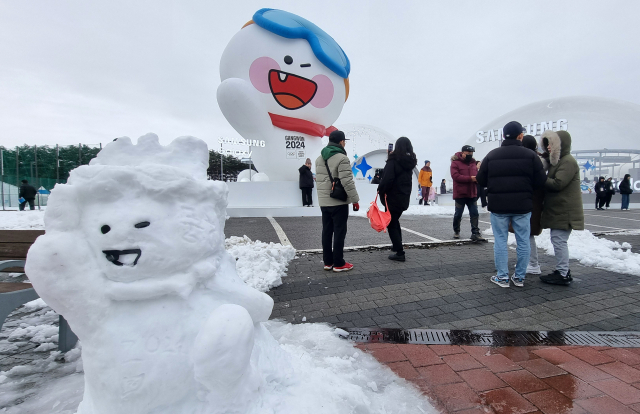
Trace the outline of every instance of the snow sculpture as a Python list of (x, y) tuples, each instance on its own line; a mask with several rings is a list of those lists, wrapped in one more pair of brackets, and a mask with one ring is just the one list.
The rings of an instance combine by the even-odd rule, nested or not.
[(149, 413), (245, 413), (278, 359), (278, 345), (261, 323), (268, 320), (274, 301), (267, 295), (245, 285), (237, 275), (234, 260), (224, 249), (224, 230), (227, 187), (223, 182), (206, 181), (208, 151), (205, 142), (191, 137), (182, 137), (163, 147), (154, 134), (147, 134), (134, 146), (129, 138), (120, 138), (106, 146), (88, 166), (81, 166), (72, 172), (66, 185), (57, 185), (51, 195), (45, 217), (46, 234), (38, 238), (28, 253), (26, 272), (40, 296), (55, 310), (66, 318), (81, 341), (85, 376), (84, 398), (78, 409), (78, 414)]
[[(281, 10), (261, 9), (254, 14), (253, 18), (230, 41), (223, 53), (220, 64), (221, 83), (217, 92), (218, 103), (226, 119), (243, 138), (254, 144), (252, 157), (259, 172), (266, 174), (271, 181), (298, 181), (298, 168), (307, 158), (316, 159), (323, 145), (322, 137), (328, 135), (335, 128), (331, 126), (339, 116), (349, 93), (349, 80), (350, 64), (346, 55), (334, 39), (317, 26), (302, 17)], [(257, 146), (260, 141), (264, 141), (264, 145)]]

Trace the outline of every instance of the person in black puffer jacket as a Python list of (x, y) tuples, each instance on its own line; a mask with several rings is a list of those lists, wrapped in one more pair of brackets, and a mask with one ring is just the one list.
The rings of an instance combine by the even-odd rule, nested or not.
[(408, 209), (413, 186), (412, 182), (415, 168), (417, 164), (417, 158), (410, 140), (405, 137), (401, 137), (396, 141), (394, 151), (389, 154), (378, 189), (381, 201), (384, 205), (386, 197), (386, 205), (391, 214), (391, 220), (387, 229), (393, 246), (392, 250), (396, 252), (388, 257), (392, 260), (405, 261), (405, 253), (403, 249), (401, 229), (399, 219), (403, 212)]
[(19, 197), (25, 200), (19, 204), (19, 210), (23, 211), (28, 202), (31, 211), (35, 209), (35, 203), (34, 203), (37, 193), (36, 188), (29, 184), (27, 180), (22, 180), (22, 184), (19, 188)]
[(303, 206), (311, 207), (313, 203), (312, 200), (312, 191), (314, 184), (313, 174), (311, 170), (312, 165), (311, 160), (307, 157), (305, 164), (299, 168), (300, 177), (299, 178), (299, 187), (302, 192), (302, 198)]
[(606, 187), (605, 178), (601, 175), (598, 182), (594, 185), (594, 190), (596, 194), (595, 209), (598, 210), (604, 210), (603, 207), (606, 201)]
[(606, 209), (609, 209), (611, 200), (616, 191), (614, 185), (612, 181), (612, 177), (608, 177), (605, 181), (606, 194), (605, 195), (605, 205)]
[(623, 179), (619, 185), (619, 189), (621, 196), (622, 201), (621, 202), (621, 210), (628, 210), (630, 198), (630, 194), (634, 191), (631, 189), (630, 174), (626, 174)]

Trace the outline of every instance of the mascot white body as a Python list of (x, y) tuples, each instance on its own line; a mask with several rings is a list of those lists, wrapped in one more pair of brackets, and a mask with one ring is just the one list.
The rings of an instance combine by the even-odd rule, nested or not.
[(37, 292), (54, 310), (64, 316), (81, 341), (85, 381), (84, 398), (78, 409), (79, 414), (133, 413), (137, 414), (214, 413), (246, 412), (276, 362), (281, 365), (278, 345), (261, 323), (268, 320), (273, 306), (272, 298), (244, 284), (237, 276), (234, 259), (224, 250), (224, 230), (227, 188), (222, 182), (207, 181), (208, 150), (205, 142), (189, 137), (178, 138), (166, 147), (159, 145), (157, 135), (147, 134), (134, 146), (128, 138), (121, 138), (105, 147), (90, 164), (73, 170), (66, 185), (58, 184), (52, 192), (45, 215), (46, 234), (38, 238), (28, 253), (26, 271)]
[(323, 146), (322, 137), (327, 136), (333, 129), (332, 125), (340, 114), (348, 95), (350, 63), (345, 53), (331, 37), (312, 23), (296, 15), (279, 10), (262, 9), (255, 13), (253, 19), (232, 38), (223, 53), (220, 64), (220, 73), (222, 82), (217, 91), (217, 99), (223, 114), (236, 131), (253, 146), (262, 141), (266, 142), (264, 147), (253, 147), (252, 158), (259, 172), (266, 174), (271, 181), (298, 181), (298, 169), (308, 157), (315, 160)]

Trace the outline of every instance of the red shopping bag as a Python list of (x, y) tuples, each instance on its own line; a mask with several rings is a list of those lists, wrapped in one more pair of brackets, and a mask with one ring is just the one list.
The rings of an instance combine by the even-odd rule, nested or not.
[(378, 207), (377, 203), (378, 193), (375, 199), (371, 204), (367, 212), (367, 216), (369, 219), (371, 227), (378, 232), (384, 231), (385, 233), (388, 225), (390, 223), (391, 217), (386, 201), (386, 194), (385, 197), (385, 206), (387, 206), (387, 212), (382, 212)]

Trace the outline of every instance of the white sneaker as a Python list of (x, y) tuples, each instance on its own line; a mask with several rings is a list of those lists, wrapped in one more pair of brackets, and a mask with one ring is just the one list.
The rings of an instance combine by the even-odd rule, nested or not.
[(510, 277), (511, 281), (515, 286), (519, 287), (523, 287), (524, 285), (524, 280), (519, 279), (515, 277), (515, 273)]
[(528, 265), (526, 270), (526, 274), (530, 274), (539, 275), (541, 274), (541, 270), (540, 265), (534, 266)]

